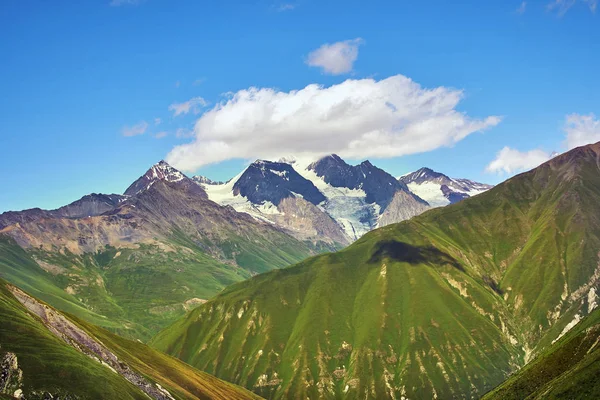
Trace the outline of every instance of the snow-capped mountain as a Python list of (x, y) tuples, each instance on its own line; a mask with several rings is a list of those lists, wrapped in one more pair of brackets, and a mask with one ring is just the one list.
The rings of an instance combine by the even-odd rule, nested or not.
[(453, 204), (464, 199), (486, 191), (492, 188), (492, 185), (484, 184), (465, 179), (454, 179), (428, 168), (421, 168), (421, 169), (398, 178), (398, 180), (406, 185), (410, 191), (426, 201), (433, 207), (445, 206), (449, 204)]
[(138, 194), (150, 188), (156, 181), (175, 182), (183, 181), (186, 177), (179, 171), (172, 167), (167, 163), (162, 160), (155, 164), (142, 176), (131, 185), (129, 187), (124, 194), (130, 196)]
[(356, 239), (374, 228), (409, 218), (430, 208), (427, 203), (409, 191), (406, 185), (367, 161), (355, 166), (349, 165), (337, 155), (331, 155), (312, 162), (302, 162), (292, 158), (282, 159), (277, 162), (259, 160), (251, 164), (248, 168), (225, 184), (202, 183), (199, 178), (194, 178), (206, 191), (210, 199), (223, 205), (230, 205), (238, 211), (247, 212), (256, 218), (277, 224), (295, 236), (304, 239), (328, 240), (344, 245)]
[(124, 193), (125, 196), (135, 196), (147, 191), (157, 182), (161, 182), (191, 191), (197, 195), (206, 198), (207, 196), (204, 190), (202, 190), (196, 182), (189, 178), (179, 171), (162, 160), (155, 164), (143, 175), (128, 187)]

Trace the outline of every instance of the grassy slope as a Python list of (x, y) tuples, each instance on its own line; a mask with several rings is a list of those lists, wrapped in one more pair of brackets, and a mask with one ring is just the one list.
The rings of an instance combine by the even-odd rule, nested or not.
[(595, 399), (600, 398), (600, 310), (596, 310), (553, 345), (546, 350), (524, 368), (496, 389), (484, 396), (486, 400), (498, 399), (509, 400), (552, 398), (577, 399)]
[[(506, 311), (498, 306), (495, 295), (452, 265), (454, 261), (442, 255), (433, 261), (414, 263), (386, 257), (374, 257), (381, 249), (378, 241), (364, 240), (347, 250), (335, 254), (314, 258), (294, 267), (262, 275), (233, 287), (158, 335), (151, 344), (204, 370), (247, 387), (266, 397), (331, 397), (343, 394), (347, 384), (350, 397), (406, 395), (410, 398), (431, 398), (435, 394), (447, 397), (454, 393), (465, 393), (467, 397), (478, 397), (478, 390), (489, 389), (502, 381), (518, 362), (520, 352), (502, 333), (498, 325), (475, 309), (443, 277), (469, 281), (469, 293), (478, 303), (482, 312), (494, 315), (495, 321), (504, 320)], [(275, 385), (259, 387), (261, 374)], [(283, 384), (280, 392), (271, 393), (278, 383)]]
[[(28, 312), (7, 288), (4, 281), (0, 281), (0, 353), (12, 352), (17, 355), (19, 366), (23, 373), (24, 394), (29, 397), (32, 391), (40, 393), (44, 391), (55, 394), (68, 394), (91, 399), (148, 399), (146, 395), (119, 375), (75, 349), (49, 331), (42, 321)], [(99, 328), (71, 317), (77, 324), (110, 349), (126, 364), (152, 381), (159, 383), (178, 399), (212, 398), (219, 399), (241, 399), (254, 397), (251, 393), (196, 370), (181, 362), (137, 342), (126, 340)]]
[[(159, 330), (183, 315), (187, 309), (192, 308), (198, 304), (183, 305), (189, 299), (208, 299), (230, 284), (244, 280), (256, 273), (282, 267), (301, 260), (309, 254), (308, 249), (291, 238), (278, 246), (235, 238), (221, 245), (225, 252), (237, 261), (237, 265), (221, 262), (203, 252), (194, 242), (176, 233), (168, 244), (176, 251), (166, 252), (155, 246), (141, 245), (139, 249), (118, 249), (107, 247), (104, 251), (80, 256), (65, 252), (48, 252), (37, 249), (23, 250), (11, 239), (0, 236), (0, 276), (58, 308), (124, 336), (146, 340)], [(36, 260), (58, 267), (59, 273), (47, 272), (40, 267)]]
[(151, 344), (200, 368), (269, 396), (318, 395), (325, 397), (342, 396), (348, 385), (348, 397), (393, 393), (411, 398), (450, 397), (460, 394), (472, 398), (501, 382), (505, 376), (527, 360), (533, 349), (540, 351), (558, 335), (578, 311), (585, 314), (587, 291), (597, 282), (600, 223), (600, 177), (598, 165), (598, 146), (574, 150), (533, 171), (514, 178), (488, 192), (446, 208), (433, 210), (409, 221), (373, 231), (348, 248), (336, 254), (317, 257), (285, 270), (271, 272), (234, 286), (156, 336)]

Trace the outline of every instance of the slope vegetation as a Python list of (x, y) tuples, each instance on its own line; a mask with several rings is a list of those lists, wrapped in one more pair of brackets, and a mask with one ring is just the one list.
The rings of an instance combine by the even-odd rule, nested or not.
[[(293, 264), (319, 251), (310, 243), (297, 240), (271, 225), (210, 201), (202, 188), (179, 172), (163, 163), (155, 166), (129, 188), (126, 196), (114, 197), (113, 209), (106, 211), (108, 204), (102, 196), (87, 196), (74, 206), (48, 212), (29, 211), (3, 214), (0, 220), (0, 249), (0, 276), (56, 307), (125, 336), (147, 340), (156, 332), (232, 283), (238, 282), (259, 273)], [(93, 213), (81, 218), (81, 210)]]
[(233, 286), (157, 335), (151, 344), (221, 378), (243, 385), (266, 397), (375, 398), (478, 398), (541, 352), (596, 307), (595, 295), (600, 279), (598, 256), (600, 249), (600, 144), (575, 149), (529, 172), (516, 177), (487, 192), (451, 206), (432, 210), (411, 220), (372, 231), (341, 252), (314, 257), (290, 268), (267, 273)]
[(157, 399), (161, 400), (184, 399), (249, 399), (257, 397), (245, 390), (196, 370), (177, 360), (156, 351), (140, 343), (127, 340), (59, 312), (4, 281), (0, 280), (0, 381), (0, 392), (5, 395), (33, 399), (63, 398), (72, 399)]
[(528, 365), (500, 386), (484, 397), (485, 400), (499, 399), (508, 400), (554, 398), (577, 399), (595, 399), (600, 398), (600, 310), (596, 310)]

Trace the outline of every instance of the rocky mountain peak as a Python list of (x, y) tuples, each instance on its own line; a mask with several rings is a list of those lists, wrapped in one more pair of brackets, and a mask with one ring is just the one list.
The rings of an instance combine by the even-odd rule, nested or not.
[(403, 176), (398, 179), (406, 184), (415, 183), (419, 184), (425, 182), (435, 180), (439, 180), (441, 184), (446, 181), (450, 181), (450, 178), (444, 174), (435, 171), (431, 169), (426, 167), (422, 167), (416, 171)]
[(395, 179), (392, 175), (377, 167), (367, 160), (358, 165), (352, 166), (348, 164), (335, 154), (321, 158), (321, 159), (309, 165), (308, 169), (313, 171), (327, 183), (334, 187), (342, 187), (350, 189), (359, 189), (364, 191), (366, 195), (366, 201), (370, 203), (377, 203), (381, 210), (385, 209), (398, 189), (399, 190), (408, 191), (405, 184)]
[(257, 160), (249, 166), (235, 183), (233, 187), (233, 194), (245, 197), (254, 204), (261, 204), (268, 201), (276, 205), (280, 203), (282, 199), (299, 195), (303, 197), (308, 201), (316, 205), (325, 200), (325, 196), (315, 187), (313, 183), (303, 177), (288, 163), (265, 161), (267, 160)]
[(126, 190), (124, 194), (132, 196), (147, 190), (157, 181), (172, 182), (179, 182), (189, 178), (163, 160), (162, 160), (155, 164), (142, 176), (137, 180)]

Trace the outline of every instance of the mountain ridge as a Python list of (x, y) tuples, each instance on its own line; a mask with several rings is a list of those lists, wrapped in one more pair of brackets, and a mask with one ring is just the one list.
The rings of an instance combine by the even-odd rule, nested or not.
[[(345, 246), (372, 229), (411, 218), (429, 208), (429, 204), (408, 188), (407, 184), (367, 161), (351, 166), (335, 153), (312, 162), (297, 160), (293, 157), (283, 158), (277, 161), (257, 160), (235, 177), (226, 183), (216, 184), (204, 177), (192, 178), (206, 190), (209, 198), (223, 205), (230, 205), (240, 212), (246, 212), (261, 220), (269, 221), (281, 227), (297, 238), (336, 244)], [(283, 210), (279, 208), (283, 198), (295, 198), (300, 210), (310, 208), (300, 198), (312, 203), (311, 216), (305, 216), (299, 220), (291, 217), (296, 214), (294, 207), (287, 202)], [(481, 191), (490, 187), (465, 180), (451, 180), (449, 184), (457, 186), (477, 185)], [(444, 187), (454, 202), (469, 196)], [(322, 221), (328, 220), (327, 216), (332, 220), (322, 227)], [(439, 196), (443, 195), (438, 186)]]
[[(43, 300), (127, 337), (148, 339), (151, 335), (195, 304), (204, 301), (229, 284), (268, 270), (285, 266), (323, 250), (310, 243), (295, 239), (276, 226), (212, 202), (202, 187), (164, 162), (159, 162), (150, 168), (126, 190), (127, 195), (85, 197), (57, 211), (34, 210), (0, 215), (0, 276), (27, 289)], [(98, 200), (114, 199), (112, 210), (97, 206)], [(64, 210), (77, 211), (78, 215), (67, 217)], [(94, 205), (81, 208), (83, 203)]]
[(568, 152), (531, 171), (512, 178), (485, 193), (442, 208), (432, 209), (415, 218), (371, 231), (340, 252), (313, 257), (295, 266), (263, 274), (232, 286), (154, 337), (152, 345), (211, 373), (244, 386), (265, 397), (368, 397), (449, 398), (458, 395), (478, 399), (551, 345), (597, 307), (592, 295), (600, 289), (600, 143)]

